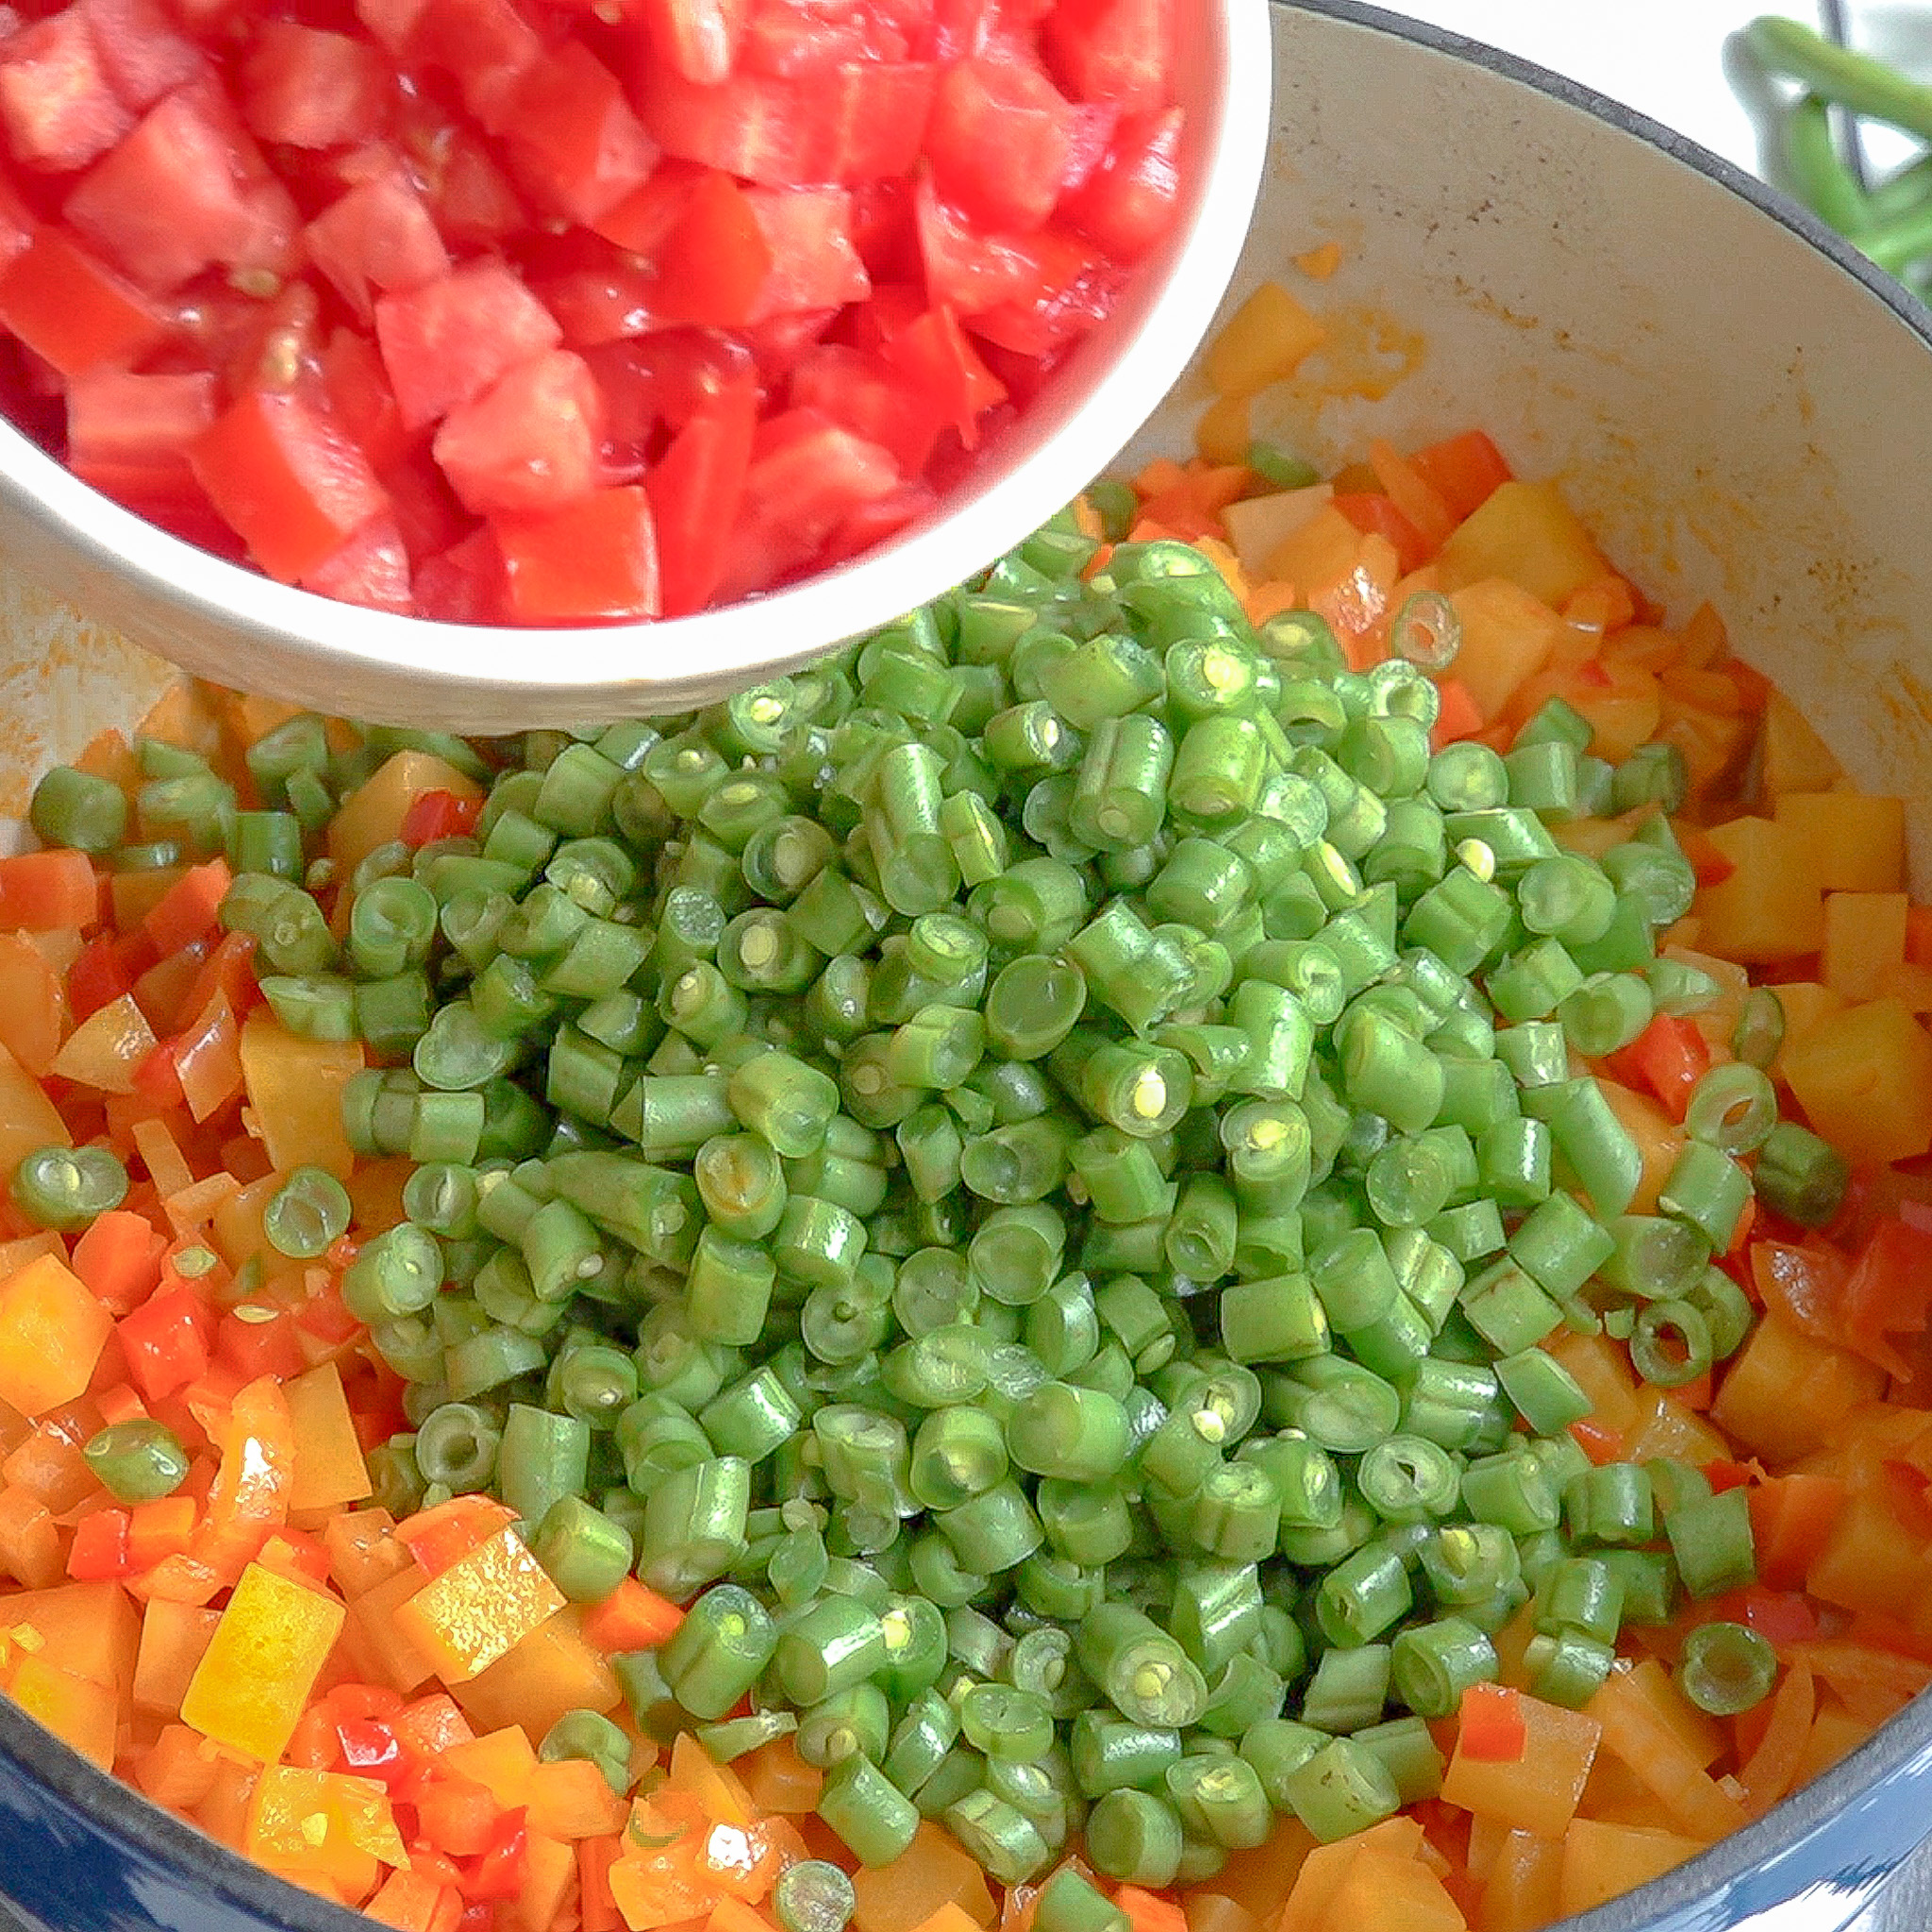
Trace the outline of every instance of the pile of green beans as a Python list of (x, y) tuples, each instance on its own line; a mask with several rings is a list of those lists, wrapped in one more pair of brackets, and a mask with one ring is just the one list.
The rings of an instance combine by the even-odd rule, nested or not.
[[(1640, 1154), (1582, 1063), (1718, 996), (1712, 982), (1656, 950), (1694, 888), (1670, 826), (1684, 771), (1668, 745), (1602, 761), (1585, 719), (1553, 699), (1503, 755), (1472, 741), (1431, 750), (1436, 687), (1400, 658), (1357, 675), (1318, 616), (1291, 611), (1255, 629), (1203, 555), (1172, 541), (1095, 547), (1061, 517), (976, 581), (811, 669), (691, 716), (462, 749), (493, 777), (475, 836), (370, 855), (341, 942), (309, 891), (323, 809), (394, 735), (331, 755), (319, 719), (291, 720), (249, 755), (268, 804), (308, 836), (265, 841), (287, 863), (239, 875), (223, 916), (257, 940), (268, 999), (293, 1031), (365, 1038), (378, 1060), (344, 1095), (357, 1151), (412, 1158), (404, 1224), (360, 1247), (341, 1290), (408, 1388), (411, 1430), (374, 1455), (379, 1500), (399, 1513), (463, 1491), (495, 1491), (567, 1597), (592, 1603), (632, 1572), (691, 1607), (674, 1639), (618, 1663), (639, 1722), (660, 1736), (691, 1726), (721, 1760), (785, 1736), (827, 1774), (821, 1813), (861, 1862), (890, 1860), (932, 1816), (1004, 1882), (1033, 1878), (1076, 1832), (1099, 1873), (1149, 1885), (1204, 1878), (1289, 1813), (1329, 1840), (1434, 1792), (1443, 1767), (1426, 1726), (1498, 1670), (1493, 1634), (1534, 1604), (1533, 1690), (1578, 1706), (1603, 1682), (1621, 1628), (1747, 1581), (1755, 1562), (1744, 1500), (1674, 1461), (1592, 1466), (1568, 1432), (1591, 1404), (1545, 1343), (1561, 1329), (1620, 1334), (1654, 1383), (1687, 1382), (1741, 1344), (1752, 1307), (1715, 1262), (1762, 1170), (1781, 1212), (1822, 1221), (1843, 1180), (1829, 1148), (1777, 1116), (1766, 1074), (1777, 1026), (1757, 1005), (1690, 1106), (1690, 1140), (1652, 1214), (1632, 1213)], [(269, 1232), (307, 1251), (337, 1226), (343, 1204), (306, 1175)], [(1599, 863), (1560, 846), (1552, 827), (1650, 808)], [(1454, 654), (1455, 610), (1442, 599), (1411, 615), (1436, 664)], [(1751, 1664), (1712, 1655), (1703, 1674), (1734, 1700)]]

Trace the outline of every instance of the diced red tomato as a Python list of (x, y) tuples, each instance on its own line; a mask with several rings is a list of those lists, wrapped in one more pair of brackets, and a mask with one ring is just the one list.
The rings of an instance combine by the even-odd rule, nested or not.
[(390, 173), (350, 188), (306, 226), (302, 239), (309, 258), (360, 317), (370, 317), (377, 293), (420, 289), (450, 273), (451, 257), (420, 193), (398, 173)]
[(871, 281), (851, 237), (852, 196), (843, 189), (753, 190), (745, 197), (769, 257), (771, 266), (744, 320), (753, 324), (803, 311), (833, 310), (862, 300), (870, 292)]
[(461, 266), (440, 280), (416, 290), (384, 294), (375, 308), (377, 341), (407, 427), (419, 427), (440, 419), (457, 405), (473, 399), (517, 364), (558, 345), (562, 334), (556, 322), (510, 269), (497, 261), (480, 260)]
[(452, 409), (437, 431), (433, 456), (463, 505), (477, 515), (551, 510), (590, 493), (599, 481), (600, 394), (590, 370), (578, 355), (557, 349), (516, 366), (483, 394)]
[(379, 355), (368, 339), (343, 327), (331, 334), (320, 361), (328, 408), (380, 475), (404, 456), (411, 440), (402, 426), (399, 408)]
[(1180, 108), (1125, 119), (1090, 175), (1061, 200), (1059, 212), (1072, 227), (1094, 242), (1118, 262), (1136, 262), (1170, 230), (1177, 210), (1180, 182), (1179, 154), (1184, 119)]
[(113, 146), (131, 127), (133, 117), (109, 82), (84, 9), (72, 7), (14, 31), (0, 46), (0, 122), (11, 158), (27, 168), (64, 173), (83, 166)]
[(163, 98), (122, 142), (87, 175), (66, 201), (65, 217), (120, 270), (157, 292), (168, 292), (212, 264), (230, 264), (247, 258), (258, 241), (258, 218), (240, 177), (237, 157), (199, 108), (195, 94), (184, 91)]
[(192, 509), (212, 512), (188, 463), (189, 446), (215, 421), (216, 380), (210, 372), (140, 375), (105, 365), (75, 378), (69, 386), (67, 401), (68, 462), (77, 476), (141, 513), (170, 523)]
[(935, 185), (941, 197), (984, 227), (1025, 231), (1041, 226), (1052, 212), (1069, 159), (1074, 119), (1073, 108), (1042, 73), (1024, 60), (1008, 58), (963, 60), (945, 71), (937, 88), (925, 144)]
[(667, 152), (769, 187), (808, 186), (908, 174), (918, 158), (934, 92), (935, 72), (926, 62), (852, 61), (800, 79), (740, 72), (719, 87), (695, 84), (667, 68), (650, 67), (636, 87), (644, 125)]
[(520, 180), (537, 202), (580, 224), (591, 225), (635, 191), (651, 175), (659, 151), (631, 109), (615, 76), (581, 42), (572, 41), (530, 65), (515, 84), (505, 132), (507, 145)]
[(503, 563), (507, 607), (514, 621), (532, 625), (571, 625), (660, 615), (658, 558), (650, 500), (641, 486), (630, 485), (596, 491), (545, 516), (492, 519)]
[(716, 589), (725, 564), (724, 538), (736, 520), (745, 486), (757, 420), (758, 391), (748, 372), (699, 406), (682, 425), (661, 460), (645, 479), (656, 528), (662, 614), (675, 617), (702, 608)]
[(710, 171), (692, 162), (665, 157), (643, 180), (588, 225), (597, 234), (621, 248), (653, 260), (676, 225), (698, 184)]
[(725, 173), (709, 169), (692, 187), (658, 253), (658, 286), (653, 298), (668, 320), (706, 327), (737, 328), (752, 321), (774, 267), (774, 254), (748, 193)]
[(167, 317), (144, 295), (56, 227), (43, 227), (0, 275), (0, 323), (70, 381), (106, 364), (127, 364), (157, 344), (167, 332)]
[(452, 624), (489, 625), (506, 621), (508, 613), (504, 558), (493, 528), (486, 524), (440, 553), (429, 557), (415, 570), (414, 586), (418, 607), (426, 617)]
[(228, 523), (243, 539), (260, 568), (283, 582), (298, 582), (324, 564), (355, 532), (387, 508), (387, 496), (361, 453), (327, 416), (292, 395), (254, 391), (240, 397), (191, 448), (191, 460), (195, 475)]
[(725, 389), (739, 380), (752, 381), (756, 398), (756, 375), (751, 354), (741, 341), (718, 330), (666, 329), (635, 340), (613, 341), (588, 350), (585, 358), (602, 390), (608, 443), (619, 461), (642, 460), (645, 448), (660, 426), (674, 434)]
[(884, 358), (924, 396), (939, 421), (951, 424), (968, 449), (975, 445), (981, 416), (1003, 401), (1007, 391), (965, 338), (952, 310), (941, 303), (918, 317), (883, 344)]
[(287, 20), (268, 20), (258, 27), (241, 69), (241, 106), (248, 127), (258, 139), (306, 148), (340, 147), (366, 141), (378, 131), (392, 80), (380, 55), (360, 39)]
[(1051, 72), (1064, 91), (1075, 100), (1113, 102), (1124, 112), (1156, 111), (1169, 105), (1178, 26), (1175, 0), (1060, 0), (1043, 25), (1042, 42)]
[(929, 484), (917, 480), (904, 483), (856, 508), (838, 525), (821, 550), (818, 561), (826, 569), (864, 554), (926, 517), (937, 506), (939, 496)]
[(974, 332), (1008, 350), (1040, 362), (1049, 358), (1091, 328), (1111, 308), (1124, 273), (1074, 233), (1055, 224), (1025, 239), (1035, 267), (1032, 288), (969, 315), (962, 307), (958, 312)]
[(913, 475), (922, 472), (937, 437), (940, 416), (933, 401), (880, 356), (838, 343), (820, 343), (806, 355), (791, 374), (789, 401), (795, 407), (813, 408), (891, 451), (903, 472)]
[(157, 0), (81, 0), (102, 73), (122, 103), (135, 113), (143, 112), (171, 91), (204, 76), (208, 58), (191, 39), (180, 33)]
[(744, 30), (746, 0), (640, 0), (637, 14), (650, 37), (657, 58), (685, 80), (704, 87), (722, 84), (730, 75)]
[(501, 132), (511, 113), (518, 81), (543, 55), (543, 40), (515, 0), (427, 0), (416, 15), (409, 32), (408, 51), (412, 59), (443, 69), (456, 78), (465, 106), (489, 133)]
[(414, 608), (409, 553), (399, 525), (387, 509), (361, 525), (332, 553), (300, 578), (302, 587), (323, 596), (366, 608), (408, 615)]
[(728, 598), (774, 586), (807, 565), (841, 522), (862, 505), (889, 492), (901, 479), (890, 453), (811, 409), (791, 409), (759, 426), (739, 518), (729, 536), (721, 589)]
[(1041, 261), (1028, 238), (981, 233), (941, 202), (929, 177), (923, 177), (915, 190), (914, 215), (919, 248), (930, 299), (949, 305), (960, 315), (973, 316), (994, 308), (1004, 302), (1024, 300), (1041, 283)]

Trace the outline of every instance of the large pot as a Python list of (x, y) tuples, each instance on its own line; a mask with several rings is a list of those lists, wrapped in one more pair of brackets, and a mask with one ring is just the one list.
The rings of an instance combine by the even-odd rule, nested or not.
[[(1793, 694), (1862, 782), (1920, 798), (1916, 828), (1932, 829), (1932, 656), (1920, 645), (1932, 591), (1932, 316), (1864, 267), (1791, 206), (1662, 128), (1510, 58), (1343, 0), (1309, 0), (1275, 11), (1275, 155), (1235, 298), (1316, 243), (1339, 242), (1344, 265), (1312, 299), (1382, 351), (1355, 358), (1357, 373), (1407, 368), (1378, 402), (1305, 387), (1266, 406), (1259, 425), (1321, 458), (1335, 458), (1378, 430), (1399, 442), (1481, 423), (1527, 475), (1557, 475), (1620, 563), (1680, 614), (1707, 596), (1722, 608), (1742, 651)], [(109, 1782), (0, 1702), (0, 1896), (33, 1932), (106, 1932), (155, 1925), (216, 1932), (272, 1926), (346, 1932), (358, 1922), (272, 1879)], [(1844, 1762), (1750, 1828), (1641, 1890), (1572, 1923), (1569, 1932), (1836, 1931), (1855, 1917), (1932, 1823), (1932, 1706), (1921, 1700)], [(21, 583), (0, 576), (0, 751), (9, 769), (0, 810), (19, 810), (31, 771), (76, 749), (100, 724), (135, 718), (165, 673)], [(1204, 398), (1184, 389), (1136, 447), (1179, 447)]]

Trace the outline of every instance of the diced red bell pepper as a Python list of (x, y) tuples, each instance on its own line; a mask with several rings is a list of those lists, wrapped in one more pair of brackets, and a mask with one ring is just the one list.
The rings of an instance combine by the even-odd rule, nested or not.
[(209, 1367), (215, 1323), (212, 1312), (192, 1290), (182, 1287), (155, 1295), (122, 1320), (117, 1330), (131, 1376), (150, 1404), (162, 1400), (205, 1374)]
[(1607, 1058), (1606, 1064), (1618, 1080), (1652, 1093), (1676, 1121), (1682, 1122), (1692, 1091), (1712, 1064), (1708, 1044), (1690, 1018), (1658, 1013), (1636, 1041)]
[(117, 1579), (130, 1573), (130, 1518), (126, 1509), (109, 1507), (93, 1511), (76, 1524), (66, 1572), (73, 1580), (85, 1582)]
[(448, 838), (466, 835), (474, 829), (481, 811), (481, 798), (460, 798), (446, 790), (435, 789), (417, 794), (407, 810), (398, 832), (403, 842), (414, 850)]

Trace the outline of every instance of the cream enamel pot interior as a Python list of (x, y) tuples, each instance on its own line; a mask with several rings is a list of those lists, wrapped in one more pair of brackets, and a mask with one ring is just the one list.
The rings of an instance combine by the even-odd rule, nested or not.
[[(1507, 58), (1342, 0), (1274, 10), (1275, 142), (1236, 296), (1324, 240), (1341, 243), (1344, 266), (1325, 287), (1298, 284), (1357, 345), (1344, 360), (1357, 372), (1414, 363), (1380, 402), (1335, 395), (1321, 368), (1263, 408), (1258, 426), (1330, 460), (1378, 430), (1400, 443), (1481, 423), (1526, 475), (1557, 475), (1619, 561), (1680, 615), (1707, 596), (1721, 608), (1742, 652), (1791, 691), (1862, 781), (1916, 797), (1923, 890), (1932, 776), (1932, 321), (1777, 197), (1655, 125)], [(42, 1932), (123, 1932), (151, 1926), (350, 1932), (358, 1922), (259, 1873), (94, 1772), (0, 1701), (0, 1918)], [(1840, 1932), (1932, 1824), (1932, 1705), (1921, 1699), (1849, 1758), (1754, 1825), (1642, 1890), (1569, 1923), (1570, 1932)], [(20, 810), (31, 771), (75, 749), (102, 724), (131, 722), (167, 676), (164, 668), (9, 575), (0, 573), (0, 757), (9, 775), (0, 810)], [(1136, 445), (1138, 454), (1182, 446), (1205, 394), (1186, 383)]]

